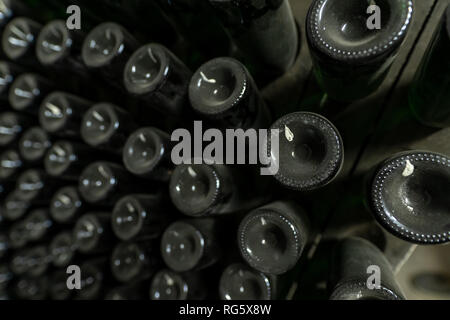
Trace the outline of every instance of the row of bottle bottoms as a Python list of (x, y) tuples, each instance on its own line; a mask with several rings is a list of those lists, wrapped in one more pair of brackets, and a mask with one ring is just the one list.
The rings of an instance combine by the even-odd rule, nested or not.
[[(140, 47), (139, 42), (121, 26), (112, 22), (104, 23), (96, 27), (86, 36), (68, 30), (64, 21), (59, 20), (51, 22), (43, 27), (38, 23), (27, 18), (15, 18), (4, 28), (2, 45), (5, 55), (11, 60), (34, 65), (40, 64), (59, 72), (69, 69), (88, 81), (92, 81), (92, 70), (98, 72), (111, 81), (112, 85), (149, 101), (154, 106), (166, 114), (183, 115), (188, 78), (191, 73), (184, 63), (166, 48), (157, 45)], [(330, 4), (334, 1), (314, 0), (311, 5), (305, 22), (309, 48), (318, 82), (331, 99), (343, 102), (350, 102), (364, 97), (376, 91), (383, 81), (408, 33), (414, 17), (413, 3), (409, 0), (397, 0), (392, 4), (386, 4), (384, 10), (393, 12), (380, 28), (375, 30), (367, 28), (367, 7), (356, 5), (340, 9)], [(268, 13), (263, 9), (253, 8), (262, 15), (248, 16), (247, 8), (233, 3), (219, 4), (212, 1), (215, 8), (226, 13), (238, 13), (247, 18), (240, 21), (228, 21), (227, 28), (236, 28), (233, 36), (246, 55), (257, 55), (263, 63), (262, 71), (278, 65), (284, 73), (291, 68), (298, 54), (299, 34), (288, 1), (281, 1), (276, 5), (272, 4)], [(447, 21), (450, 14), (450, 7), (444, 14), (411, 88), (410, 103), (416, 116), (425, 124), (440, 127), (448, 127), (449, 119), (446, 102), (442, 95), (446, 92), (446, 81), (432, 81), (436, 71), (443, 80), (450, 69), (444, 58), (448, 55), (449, 33)], [(212, 106), (227, 99), (238, 99), (232, 96), (233, 88), (240, 92), (242, 78), (219, 68), (215, 68), (214, 76), (227, 83), (223, 89), (213, 83), (212, 76), (204, 72), (205, 78), (197, 77), (199, 87), (206, 86), (206, 90), (201, 90), (208, 110), (195, 106), (199, 99), (194, 98), (193, 107), (205, 116), (222, 118), (231, 106), (216, 109)], [(361, 30), (361, 37), (368, 40), (357, 42), (345, 28), (339, 28), (337, 17), (356, 30)], [(433, 90), (428, 85), (429, 81), (434, 83)], [(442, 69), (436, 69), (438, 59)], [(238, 80), (236, 88), (231, 82)], [(260, 23), (266, 27), (259, 29)], [(279, 45), (271, 45), (275, 40)], [(362, 17), (354, 20), (355, 15)]]
[[(170, 135), (154, 127), (136, 128), (127, 112), (106, 102), (89, 107), (88, 103), (82, 110), (87, 110), (83, 116), (73, 110), (79, 110), (81, 98), (59, 92), (50, 94), (41, 105), (39, 116), (42, 126), (50, 131), (57, 126), (63, 135), (82, 137), (86, 144), (76, 140), (51, 137), (47, 131), (35, 126), (29, 116), (7, 111), (0, 114), (0, 142), (5, 149), (1, 156), (0, 172), (5, 216), (11, 220), (23, 215), (33, 202), (52, 196), (53, 186), (61, 186), (78, 181), (78, 188), (84, 199), (91, 203), (107, 204), (128, 193), (150, 193), (165, 190), (167, 182), (172, 201), (178, 210), (190, 216), (207, 216), (248, 210), (263, 203), (270, 191), (272, 178), (260, 176), (246, 166), (208, 165), (187, 164), (174, 166), (171, 160)], [(394, 224), (393, 219), (406, 219), (411, 211), (439, 214), (448, 209), (438, 190), (448, 190), (448, 156), (431, 152), (409, 151), (392, 156), (381, 164), (370, 179), (369, 193), (372, 210), (379, 221), (393, 233), (414, 242), (439, 243), (448, 241), (449, 235), (444, 222), (438, 230), (416, 224), (411, 226)], [(280, 140), (279, 154), (274, 161), (278, 161), (279, 169), (274, 178), (282, 186), (299, 191), (308, 191), (321, 188), (332, 182), (338, 174), (343, 163), (343, 143), (337, 130), (328, 120), (317, 114), (306, 112), (296, 112), (280, 118), (271, 126), (285, 133)], [(430, 177), (421, 172), (432, 172), (439, 183), (438, 189), (429, 183)], [(404, 186), (402, 194), (405, 200), (400, 202), (391, 194), (398, 194), (400, 181)], [(430, 194), (432, 200), (421, 204), (418, 199), (422, 198)], [(414, 185), (422, 185), (421, 192)], [(60, 112), (55, 110), (71, 110), (67, 112)], [(45, 170), (37, 169), (42, 164)], [(75, 117), (80, 121), (72, 121)]]
[[(50, 231), (52, 223), (46, 210), (37, 210), (31, 213), (26, 220), (10, 228), (16, 239), (21, 238), (20, 233), (25, 233), (36, 242), (11, 254), (6, 253), (10, 263), (0, 265), (0, 294), (23, 299), (119, 299), (190, 300), (217, 297), (226, 300), (266, 300), (286, 298), (286, 295), (299, 279), (295, 272), (284, 272), (283, 268), (294, 262), (296, 256), (303, 249), (291, 245), (279, 233), (288, 230), (290, 221), (283, 226), (277, 210), (285, 210), (289, 218), (298, 219), (298, 212), (289, 212), (300, 209), (289, 202), (276, 202), (255, 210), (240, 224), (239, 231), (247, 229), (248, 234), (243, 236), (248, 243), (245, 249), (251, 258), (244, 256), (247, 263), (230, 253), (234, 244), (226, 233), (230, 234), (228, 225), (212, 219), (179, 220), (170, 224), (159, 239), (150, 236), (131, 241), (119, 242), (110, 239), (112, 232), (121, 237), (130, 229), (113, 219), (111, 231), (110, 219), (121, 218), (117, 214), (93, 213), (85, 215), (78, 220), (73, 230), (61, 229)], [(347, 238), (339, 243), (333, 253), (333, 269), (328, 286), (331, 299), (404, 299), (388, 260), (378, 248), (368, 241), (360, 238)], [(375, 265), (379, 268), (381, 281), (379, 291), (367, 287), (368, 268)], [(81, 289), (75, 291), (69, 280), (71, 272), (67, 272), (67, 266), (78, 268)], [(126, 201), (142, 199), (142, 195), (129, 197)], [(255, 219), (268, 221), (269, 225), (259, 223), (255, 226)], [(303, 226), (300, 234), (296, 234), (303, 239), (306, 234)]]

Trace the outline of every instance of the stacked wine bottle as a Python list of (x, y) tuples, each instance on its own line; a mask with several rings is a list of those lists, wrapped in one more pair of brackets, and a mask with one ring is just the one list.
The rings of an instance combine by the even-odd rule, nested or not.
[[(362, 41), (367, 32), (352, 25), (354, 33), (331, 33), (347, 15), (367, 14), (355, 1), (339, 10), (342, 17), (334, 14), (336, 0), (313, 0), (306, 21), (296, 21), (288, 1), (249, 1), (244, 5), (237, 1), (98, 1), (47, 1), (40, 12), (26, 0), (5, 1), (0, 17), (1, 39), (0, 90), (0, 299), (154, 299), (198, 300), (203, 299), (290, 299), (303, 269), (323, 231), (306, 199), (310, 194), (326, 196), (327, 188), (343, 179), (344, 140), (336, 126), (322, 113), (303, 110), (281, 112), (265, 100), (259, 89), (288, 74), (299, 60), (303, 22), (318, 82), (330, 104), (342, 105), (369, 95), (381, 85), (406, 36), (413, 15), (411, 0), (382, 1), (383, 10), (391, 12), (385, 30), (370, 35), (370, 41)], [(450, 241), (449, 217), (450, 159), (444, 154), (422, 151), (408, 151), (390, 157), (372, 172), (367, 199), (378, 224), (404, 241), (432, 244)], [(192, 133), (195, 120), (222, 133), (229, 129), (271, 129), (280, 132), (279, 142), (271, 135), (264, 142), (270, 163), (279, 169), (271, 177), (259, 174), (266, 164), (226, 164), (193, 159), (190, 163), (175, 164), (170, 154), (175, 146), (171, 136), (176, 128)], [(343, 240), (335, 249), (333, 276), (329, 283), (331, 299), (404, 299), (389, 261), (374, 241), (353, 237)], [(376, 264), (382, 269), (382, 283), (377, 292), (366, 288), (366, 267)], [(82, 9), (81, 29), (70, 29), (65, 10), (73, 2)], [(420, 215), (411, 218), (410, 211), (438, 218), (428, 226)], [(441, 32), (447, 39), (450, 32), (447, 21)], [(206, 28), (197, 22), (197, 14), (205, 18)], [(240, 155), (228, 151), (226, 156), (238, 159)], [(81, 288), (75, 287), (78, 269)]]

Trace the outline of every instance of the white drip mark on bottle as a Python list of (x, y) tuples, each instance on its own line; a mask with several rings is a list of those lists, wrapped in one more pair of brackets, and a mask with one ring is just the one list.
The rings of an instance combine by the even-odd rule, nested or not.
[(290, 142), (292, 142), (294, 138), (294, 135), (292, 131), (285, 125), (285, 135), (286, 139)]
[(211, 78), (212, 79), (207, 78), (207, 76), (202, 72), (200, 72), (201, 78), (202, 76), (203, 81), (214, 84), (216, 83), (216, 80)]
[(191, 176), (195, 178), (197, 175), (197, 174), (191, 166), (188, 167), (188, 172)]
[(413, 174), (414, 170), (414, 165), (408, 160), (406, 160), (406, 164), (404, 170), (402, 174), (404, 177), (411, 176), (409, 175)]

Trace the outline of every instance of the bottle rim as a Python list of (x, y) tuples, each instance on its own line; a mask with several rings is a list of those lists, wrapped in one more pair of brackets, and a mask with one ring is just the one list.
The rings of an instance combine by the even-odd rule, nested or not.
[[(61, 140), (54, 143), (48, 150), (44, 159), (44, 167), (47, 173), (52, 176), (60, 176), (64, 175), (64, 173), (70, 166), (73, 162), (77, 160), (77, 156), (74, 152), (74, 148), (71, 142), (63, 140)], [(57, 159), (64, 159), (62, 162)]]
[[(160, 163), (166, 152), (163, 141), (157, 132), (158, 129), (151, 127), (145, 127), (139, 129), (131, 134), (127, 140), (123, 149), (123, 157), (122, 155), (123, 162), (127, 170), (136, 175), (142, 175), (151, 173), (155, 168)], [(137, 164), (131, 158), (130, 152), (134, 151), (134, 146), (139, 139), (142, 143), (147, 143), (142, 140), (150, 139), (152, 141), (146, 142), (154, 148), (154, 153), (150, 160), (142, 164)]]
[[(294, 267), (300, 258), (304, 246), (302, 243), (306, 242), (302, 230), (297, 227), (298, 222), (288, 215), (277, 211), (272, 208), (267, 208), (263, 207), (254, 210), (247, 215), (241, 222), (238, 228), (238, 239), (239, 249), (243, 258), (250, 266), (259, 271), (265, 273), (279, 275), (285, 273)], [(278, 231), (283, 233), (284, 247), (282, 254), (285, 261), (275, 261), (270, 258), (264, 259), (256, 254), (254, 250), (248, 250), (249, 244), (249, 234), (256, 231), (260, 235), (261, 230), (255, 229), (259, 223), (267, 229), (271, 226), (276, 228)]]
[[(376, 170), (372, 180), (370, 198), (371, 205), (374, 215), (378, 222), (386, 228), (391, 233), (407, 241), (422, 244), (434, 244), (450, 242), (450, 224), (440, 223), (440, 231), (425, 230), (422, 228), (417, 228), (417, 223), (405, 221), (404, 217), (410, 216), (412, 207), (408, 209), (405, 216), (399, 209), (395, 210), (389, 206), (389, 202), (386, 195), (383, 191), (390, 182), (388, 179), (392, 176), (397, 175), (402, 176), (405, 180), (414, 176), (418, 166), (423, 165), (427, 163), (446, 171), (450, 178), (450, 158), (442, 154), (426, 151), (417, 151), (419, 150), (399, 153), (381, 163)], [(430, 225), (426, 223), (426, 228)], [(398, 215), (404, 215), (403, 218)]]
[(19, 199), (27, 201), (30, 201), (34, 199), (44, 187), (44, 184), (42, 176), (42, 172), (36, 169), (29, 169), (20, 174), (20, 175), (17, 179), (16, 185), (16, 189), (20, 191), (19, 194)]
[[(76, 223), (73, 230), (73, 235), (75, 243), (76, 249), (82, 253), (87, 253), (95, 249), (95, 247), (99, 244), (100, 238), (104, 231), (99, 221), (94, 213), (88, 213), (80, 217)], [(80, 239), (78, 235), (80, 229), (85, 222), (91, 227), (90, 234), (88, 241), (85, 241), (85, 239)]]
[(28, 230), (28, 236), (29, 240), (34, 241), (38, 240), (45, 234), (46, 230), (52, 223), (49, 218), (49, 214), (47, 209), (42, 208), (40, 209), (36, 209), (31, 211), (27, 216), (25, 220), (26, 222), (26, 226), (29, 227), (30, 225), (34, 227)]
[[(128, 195), (120, 199), (115, 205), (113, 209), (111, 218), (112, 224), (112, 228), (115, 235), (120, 239), (124, 241), (128, 241), (137, 236), (142, 229), (144, 222), (143, 220), (145, 216), (149, 214), (145, 209), (137, 198), (132, 195)], [(117, 216), (121, 207), (126, 204), (130, 204), (135, 208), (137, 212), (136, 216), (137, 220), (132, 220), (135, 224), (130, 228), (132, 229), (124, 230), (116, 222)]]
[[(291, 177), (292, 171), (292, 162), (289, 168), (283, 162), (280, 156), (274, 157), (271, 151), (271, 137), (268, 137), (267, 144), (267, 149), (268, 155), (274, 163), (278, 163), (278, 172), (273, 176), (277, 181), (288, 188), (300, 191), (307, 191), (317, 189), (325, 186), (334, 180), (341, 170), (344, 160), (344, 147), (342, 138), (337, 128), (327, 119), (321, 115), (309, 112), (296, 112), (284, 116), (276, 121), (271, 127), (271, 129), (278, 129), (280, 133), (280, 142), (286, 140), (290, 142), (296, 137), (289, 127), (290, 123), (299, 124), (302, 129), (314, 130), (316, 133), (321, 135), (324, 142), (324, 154), (317, 166), (317, 169), (308, 176), (303, 176)], [(289, 169), (289, 173), (285, 170)]]
[[(24, 216), (31, 204), (26, 200), (24, 198), (21, 191), (16, 189), (7, 195), (4, 200), (2, 206), (2, 210), (6, 219), (13, 221), (17, 220)], [(13, 202), (14, 204), (10, 203)]]
[[(233, 275), (239, 275), (242, 279), (241, 283), (247, 283), (247, 281), (252, 281), (252, 283), (257, 283), (261, 292), (261, 296), (247, 297), (245, 299), (256, 300), (273, 300), (273, 284), (270, 278), (265, 274), (254, 269), (250, 268), (243, 264), (239, 263), (235, 263), (226, 267), (221, 276), (219, 284), (219, 292), (221, 300), (234, 300), (241, 297), (235, 297), (231, 296), (229, 292), (233, 284), (232, 279)], [(248, 291), (244, 289), (244, 292)]]
[(14, 141), (18, 134), (23, 131), (22, 127), (19, 120), (18, 114), (14, 112), (7, 111), (0, 114), (0, 127), (1, 131), (0, 138), (0, 145), (5, 146)]
[[(205, 249), (206, 241), (201, 231), (187, 221), (176, 221), (169, 226), (162, 235), (161, 242), (161, 254), (164, 261), (169, 268), (175, 271), (180, 272), (188, 271), (196, 267), (203, 257)], [(167, 247), (170, 242), (170, 237), (175, 236), (178, 240), (182, 241), (187, 239), (193, 246), (192, 250), (190, 250), (188, 260), (183, 261), (171, 255), (172, 249)]]
[[(23, 134), (19, 140), (19, 150), (20, 154), (25, 160), (30, 161), (36, 161), (40, 159), (44, 156), (48, 149), (51, 145), (48, 134), (40, 127), (32, 127), (23, 133)], [(38, 148), (33, 147), (37, 140)], [(35, 141), (34, 143), (30, 141)]]
[[(222, 183), (223, 179), (218, 171), (213, 165), (201, 164), (182, 164), (175, 167), (169, 182), (169, 194), (172, 201), (176, 208), (186, 215), (194, 217), (199, 217), (204, 215), (218, 202), (223, 191), (223, 185)], [(196, 176), (200, 174), (204, 175), (207, 179), (208, 189), (207, 193), (203, 197), (202, 201), (194, 203), (179, 193), (179, 181), (181, 181), (181, 177), (187, 174), (191, 176)], [(193, 169), (200, 169), (201, 171), (196, 173)]]
[[(234, 58), (224, 57), (219, 57), (211, 60), (199, 67), (192, 77), (189, 86), (189, 98), (192, 108), (199, 113), (208, 116), (219, 116), (232, 110), (249, 94), (251, 83), (252, 82), (251, 77), (243, 64)], [(232, 81), (232, 89), (226, 98), (214, 102), (210, 101), (205, 101), (204, 96), (201, 90), (201, 81), (215, 83), (216, 79), (209, 79), (205, 73), (213, 74), (217, 72), (227, 79)]]
[[(353, 64), (363, 64), (390, 51), (401, 44), (411, 24), (413, 13), (413, 4), (412, 0), (404, 0), (388, 1), (389, 5), (394, 6), (401, 13), (401, 17), (397, 19), (393, 15), (389, 21), (392, 32), (384, 35), (383, 39), (377, 40), (381, 37), (374, 37), (365, 47), (358, 49), (353, 49), (340, 45), (336, 42), (324, 39), (324, 28), (321, 28), (321, 18), (324, 14), (325, 7), (330, 0), (315, 0), (309, 9), (306, 22), (308, 39), (310, 44), (324, 54), (338, 61)], [(390, 29), (385, 27), (384, 30)]]
[[(39, 122), (42, 127), (48, 132), (53, 133), (63, 129), (66, 125), (68, 121), (68, 117), (72, 114), (73, 110), (71, 109), (67, 94), (59, 91), (55, 91), (47, 95), (42, 102), (40, 106), (39, 113)], [(50, 118), (46, 116), (47, 109), (50, 109), (54, 115), (59, 109), (60, 118)], [(56, 100), (59, 103), (55, 103)]]
[[(120, 125), (118, 116), (115, 108), (119, 109), (115, 105), (108, 103), (99, 103), (94, 105), (84, 113), (81, 126), (81, 135), (84, 141), (88, 144), (92, 146), (96, 147), (103, 144), (108, 142), (118, 129)], [(89, 131), (88, 121), (90, 117), (96, 118), (99, 114), (101, 118), (101, 112), (108, 117), (108, 126), (104, 132), (98, 132), (95, 134), (91, 134)]]
[(330, 297), (330, 300), (404, 300), (404, 297), (397, 294), (391, 289), (381, 284), (381, 288), (374, 290), (369, 289), (366, 282), (362, 281), (354, 280), (350, 280), (341, 283), (336, 286), (333, 291)]
[[(35, 103), (36, 99), (41, 93), (39, 89), (39, 85), (38, 76), (32, 73), (24, 73), (17, 77), (10, 87), (8, 99), (11, 107), (17, 111), (23, 111), (28, 108), (29, 108)], [(22, 89), (22, 88), (30, 89), (28, 91)]]
[[(36, 45), (36, 55), (40, 63), (44, 65), (50, 65), (55, 63), (62, 59), (70, 54), (70, 50), (72, 46), (73, 41), (64, 21), (62, 20), (54, 20), (45, 25), (40, 32), (37, 38)], [(44, 42), (45, 43), (49, 44), (47, 40), (48, 35), (58, 33), (61, 38), (58, 45), (52, 44), (56, 48), (48, 50), (45, 46)]]
[[(137, 243), (129, 242), (124, 242), (117, 244), (112, 253), (110, 262), (112, 274), (118, 281), (123, 283), (131, 281), (137, 277), (138, 277), (145, 267), (145, 254), (141, 247)], [(127, 256), (126, 261), (132, 254), (136, 258), (135, 263), (127, 266), (127, 270), (121, 269), (122, 263), (116, 261), (119, 260), (118, 255), (123, 254), (124, 252)]]
[[(2, 45), (3, 51), (8, 58), (12, 60), (17, 60), (24, 56), (30, 48), (30, 46), (35, 40), (35, 35), (31, 32), (33, 31), (31, 26), (36, 27), (41, 27), (38, 23), (28, 18), (24, 17), (18, 17), (13, 19), (6, 25), (2, 35)], [(17, 46), (18, 45), (13, 45), (9, 39), (11, 35), (13, 28), (19, 30), (25, 37), (19, 40), (25, 43), (25, 45)]]
[(72, 232), (64, 231), (55, 236), (50, 243), (49, 250), (53, 258), (53, 265), (57, 267), (63, 267), (68, 265), (74, 256), (74, 252), (73, 237), (71, 233)]
[[(179, 300), (187, 300), (189, 292), (189, 288), (188, 283), (184, 280), (182, 275), (167, 269), (164, 269), (157, 272), (154, 276), (151, 283), (150, 288), (150, 298), (153, 300), (159, 300), (159, 291), (166, 291), (164, 290), (158, 290), (158, 286), (164, 288), (164, 285), (172, 286), (175, 285), (177, 286), (177, 292), (178, 296), (174, 299)], [(169, 284), (167, 278), (170, 278), (171, 284)]]
[[(162, 45), (154, 43), (150, 43), (141, 47), (135, 52), (132, 55), (127, 62), (123, 74), (123, 81), (127, 91), (135, 95), (141, 95), (153, 93), (158, 90), (158, 88), (162, 86), (171, 71), (170, 62), (172, 55), (168, 49)], [(136, 63), (148, 53), (151, 61), (155, 64), (156, 75), (149, 73), (150, 77), (140, 81), (137, 85), (132, 79), (132, 74), (136, 72)]]
[[(93, 203), (100, 202), (107, 199), (113, 189), (118, 183), (117, 179), (114, 175), (109, 163), (103, 161), (99, 161), (91, 164), (86, 167), (82, 172), (79, 179), (79, 187), (78, 189), (82, 197), (88, 202)], [(99, 186), (95, 192), (90, 186), (86, 187), (89, 183), (89, 178), (86, 178), (86, 176), (91, 174), (95, 169), (95, 172), (102, 171), (100, 173), (103, 178), (108, 178), (105, 184)]]
[[(114, 58), (122, 53), (124, 49), (124, 40), (125, 36), (123, 27), (117, 23), (111, 22), (106, 22), (100, 24), (92, 30), (88, 34), (83, 42), (82, 49), (82, 57), (83, 61), (88, 67), (93, 68), (97, 68), (107, 66)], [(91, 49), (95, 42), (95, 38), (107, 37), (106, 31), (108, 35), (114, 37), (114, 45), (111, 51), (107, 52), (107, 54), (93, 54)]]
[(22, 164), (21, 158), (17, 150), (12, 149), (8, 149), (6, 150), (0, 154), (0, 179), (7, 179), (11, 177), (16, 173), (18, 169)]
[[(74, 186), (66, 186), (56, 191), (56, 192), (52, 197), (50, 203), (50, 214), (54, 220), (60, 223), (65, 223), (71, 220), (82, 205), (81, 199), (78, 192), (77, 188)], [(70, 201), (74, 203), (73, 207), (68, 210), (65, 209), (64, 211), (57, 210), (57, 205), (55, 204), (58, 198), (60, 198), (62, 194), (69, 194), (71, 199)]]

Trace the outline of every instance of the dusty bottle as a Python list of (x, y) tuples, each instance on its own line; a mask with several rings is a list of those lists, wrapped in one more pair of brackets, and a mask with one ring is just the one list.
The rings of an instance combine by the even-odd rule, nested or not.
[(373, 213), (378, 222), (394, 235), (408, 241), (423, 244), (436, 244), (450, 241), (450, 218), (448, 214), (450, 206), (450, 201), (447, 194), (450, 189), (450, 158), (441, 154), (417, 150), (413, 150), (396, 154), (379, 164), (376, 168), (369, 184), (368, 200)]
[(271, 117), (270, 113), (252, 77), (244, 65), (238, 61), (232, 58), (215, 58), (202, 65), (194, 74), (191, 79), (189, 87), (189, 98), (193, 109), (201, 116), (209, 120), (215, 125), (221, 128), (241, 128), (245, 129), (252, 128), (266, 128), (270, 125)]
[(413, 12), (413, 0), (381, 1), (376, 2), (353, 0), (344, 2), (333, 0), (314, 0), (309, 10), (306, 23), (307, 38), (314, 65), (314, 73), (322, 89), (334, 100), (348, 102), (362, 98), (372, 93), (379, 87), (386, 76), (405, 38), (411, 24)]
[(146, 128), (141, 128), (131, 134), (127, 140), (123, 149), (122, 160), (127, 170), (138, 176), (163, 181), (168, 181), (173, 170), (173, 165), (171, 161), (170, 156), (172, 145), (169, 134), (153, 127), (144, 127)]
[(249, 213), (241, 222), (238, 231), (238, 243), (240, 252), (245, 261), (251, 266), (257, 270), (265, 273), (278, 275), (283, 274), (295, 267), (301, 256), (304, 248), (308, 240), (309, 232), (309, 221), (303, 209), (294, 203), (278, 201), (256, 209)]
[(305, 112), (295, 112), (287, 115), (277, 120), (271, 127), (271, 129), (277, 129), (279, 133), (279, 156), (276, 152), (272, 152), (271, 136), (269, 136), (267, 148), (268, 154), (271, 160), (271, 168), (277, 168), (278, 170), (274, 176), (276, 180), (284, 186), (299, 191), (307, 191), (321, 188), (333, 181), (339, 173), (344, 161), (344, 148), (342, 139), (339, 132), (331, 122), (325, 118), (317, 114)]
[[(360, 238), (347, 238), (340, 242), (334, 251), (332, 263), (332, 269), (329, 283), (329, 287), (332, 292), (330, 298), (332, 300), (400, 300), (404, 299), (403, 295), (396, 281), (390, 264), (380, 250), (368, 241)], [(380, 282), (379, 286), (375, 283), (370, 282), (369, 276), (374, 273), (373, 269), (378, 272)]]
[(450, 5), (446, 10), (430, 45), (428, 48), (416, 74), (415, 79), (409, 91), (409, 102), (412, 111), (418, 120), (427, 125), (435, 127), (446, 127), (450, 126), (450, 98), (449, 94), (450, 90), (450, 64), (447, 58), (450, 53)]
[(269, 76), (278, 76), (284, 73), (291, 68), (299, 52), (300, 40), (299, 31), (288, 0), (267, 0), (263, 1), (251, 0), (241, 1), (223, 0), (208, 0), (216, 8), (220, 18), (238, 47), (249, 61), (249, 63), (262, 70)]

